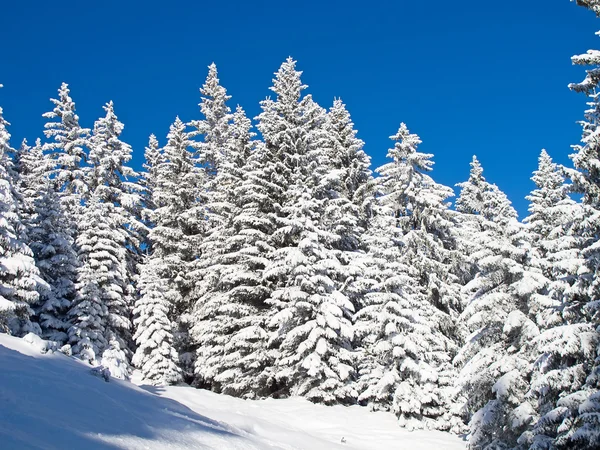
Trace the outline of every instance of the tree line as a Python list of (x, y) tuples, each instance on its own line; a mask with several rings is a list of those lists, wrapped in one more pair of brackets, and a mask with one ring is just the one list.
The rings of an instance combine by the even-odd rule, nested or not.
[[(120, 138), (123, 128), (110, 101), (91, 130), (81, 127), (67, 84), (60, 87), (40, 140), (12, 149), (7, 122), (0, 111), (0, 330), (16, 335), (34, 333), (54, 342), (66, 354), (110, 368), (112, 375), (126, 379), (135, 367), (150, 384), (188, 383), (217, 392), (247, 398), (300, 396), (325, 404), (358, 404), (395, 413), (403, 427), (469, 432), (469, 449), (550, 448), (588, 449), (600, 447), (600, 285), (597, 274), (600, 263), (600, 102), (595, 90), (599, 82), (597, 50), (573, 57), (573, 63), (588, 66), (586, 79), (569, 87), (588, 96), (581, 143), (573, 147), (572, 167), (559, 166), (542, 150), (526, 217), (521, 223), (507, 196), (484, 176), (481, 164), (474, 156), (468, 181), (459, 184), (459, 194), (452, 206), (453, 190), (432, 179), (433, 155), (419, 152), (420, 138), (403, 123), (391, 138), (387, 163), (373, 171), (345, 105), (339, 98), (326, 110), (307, 93), (294, 59), (288, 58), (274, 75), (272, 97), (261, 102), (261, 113), (252, 121), (240, 106), (233, 110), (214, 63), (201, 90), (200, 119), (185, 123), (176, 117), (162, 146), (153, 134), (149, 139), (141, 172), (129, 166), (133, 149)], [(600, 0), (577, 1), (600, 16)]]

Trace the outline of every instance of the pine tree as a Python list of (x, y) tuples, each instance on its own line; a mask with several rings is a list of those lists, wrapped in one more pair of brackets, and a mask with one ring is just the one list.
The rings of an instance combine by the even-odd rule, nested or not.
[[(114, 104), (110, 102), (103, 107), (107, 114), (95, 122), (92, 136), (89, 141), (90, 150), (88, 159), (90, 166), (86, 178), (88, 191), (100, 201), (113, 204), (117, 215), (115, 221), (120, 225), (118, 229), (125, 241), (127, 273), (127, 290), (123, 304), (110, 313), (120, 315), (119, 322), (129, 322), (130, 310), (133, 306), (134, 282), (137, 276), (137, 265), (140, 261), (141, 245), (147, 230), (141, 221), (142, 199), (142, 188), (137, 182), (138, 175), (128, 164), (132, 157), (132, 151), (131, 146), (120, 139), (124, 126), (118, 119), (114, 111)], [(130, 333), (123, 328), (123, 341), (131, 341)]]
[(458, 183), (457, 186), (461, 188), (460, 194), (455, 203), (456, 210), (465, 214), (480, 214), (483, 209), (483, 193), (487, 191), (489, 185), (483, 176), (483, 169), (475, 154), (470, 164), (471, 168), (469, 178), (466, 182)]
[(258, 127), (264, 137), (266, 149), (275, 162), (270, 177), (270, 182), (279, 185), (279, 189), (271, 194), (275, 209), (271, 216), (275, 227), (272, 237), (273, 251), (268, 255), (269, 262), (263, 271), (263, 279), (272, 286), (273, 292), (267, 303), (271, 306), (268, 325), (271, 329), (270, 345), (278, 349), (274, 371), (274, 389), (278, 395), (304, 395), (311, 400), (329, 403), (352, 402), (355, 395), (348, 386), (354, 375), (351, 358), (351, 317), (353, 306), (346, 296), (339, 290), (342, 267), (332, 247), (337, 236), (319, 227), (319, 219), (323, 214), (328, 195), (320, 188), (328, 171), (327, 152), (326, 112), (308, 96), (301, 97), (305, 87), (300, 80), (301, 72), (296, 71), (296, 62), (288, 57), (275, 75), (272, 89), (276, 94), (278, 99), (262, 101)]
[(32, 251), (42, 278), (50, 287), (40, 292), (40, 301), (35, 307), (37, 319), (42, 329), (42, 337), (65, 344), (67, 337), (66, 332), (70, 326), (67, 313), (75, 294), (74, 283), (76, 279), (77, 259), (72, 238), (65, 229), (65, 213), (52, 181), (49, 177), (51, 168), (51, 161), (43, 154), (41, 142), (38, 138), (34, 147), (23, 145), (16, 154), (16, 169), (18, 173), (18, 188), (21, 193), (20, 212), (26, 230), (27, 242)]
[(32, 306), (38, 302), (39, 298), (38, 290), (48, 288), (39, 276), (39, 272), (33, 259), (31, 250), (22, 240), (24, 230), (18, 214), (18, 194), (15, 189), (14, 170), (10, 154), (14, 152), (10, 146), (10, 135), (7, 130), (8, 122), (4, 119), (2, 107), (0, 110), (0, 331), (16, 334), (25, 334), (29, 332), (40, 333), (39, 326), (31, 322), (30, 318), (33, 314)]
[(189, 275), (194, 267), (205, 226), (205, 216), (203, 208), (203, 197), (204, 175), (198, 166), (191, 150), (192, 142), (190, 134), (186, 130), (186, 125), (177, 117), (167, 136), (168, 141), (163, 149), (161, 158), (155, 168), (156, 176), (152, 200), (157, 209), (151, 212), (150, 219), (154, 226), (149, 233), (150, 244), (153, 252), (151, 256), (161, 262), (161, 269), (156, 275), (165, 282), (164, 288), (171, 305), (169, 318), (176, 326), (174, 337), (174, 345), (186, 376), (192, 375), (195, 349), (189, 335), (193, 302), (193, 287)]
[[(89, 161), (91, 165), (86, 177), (89, 196), (79, 228), (80, 234), (77, 241), (82, 266), (79, 270), (78, 283), (79, 296), (70, 312), (74, 324), (69, 333), (74, 350), (82, 359), (101, 362), (110, 368), (113, 376), (128, 378), (132, 344), (130, 315), (133, 304), (134, 259), (130, 256), (137, 243), (130, 230), (135, 224), (135, 220), (126, 207), (135, 203), (132, 199), (139, 190), (133, 182), (127, 181), (127, 177), (134, 177), (135, 173), (124, 164), (131, 158), (131, 147), (119, 139), (123, 126), (114, 113), (113, 103), (105, 105), (106, 116), (96, 121), (92, 136), (89, 141), (90, 148)], [(105, 335), (97, 336), (101, 332)]]
[(398, 133), (390, 138), (397, 143), (387, 154), (393, 161), (377, 169), (381, 176), (378, 180), (377, 211), (367, 235), (373, 268), (367, 271), (374, 281), (370, 292), (366, 294), (363, 307), (356, 316), (357, 337), (367, 357), (362, 361), (359, 400), (377, 408), (390, 409), (398, 415), (402, 424), (410, 428), (429, 427), (448, 429), (457, 425), (449, 411), (453, 373), (451, 361), (456, 349), (453, 321), (458, 300), (457, 284), (450, 274), (452, 259), (451, 217), (445, 201), (452, 193), (450, 189), (434, 182), (427, 174), (432, 167), (431, 155), (418, 152), (419, 137), (409, 132), (405, 124), (401, 124)]
[[(72, 216), (76, 216), (79, 210), (81, 202), (81, 196), (87, 191), (85, 180), (85, 170), (82, 165), (86, 159), (84, 148), (88, 145), (89, 129), (82, 128), (79, 123), (79, 118), (75, 111), (75, 104), (70, 96), (70, 91), (67, 84), (63, 83), (60, 88), (58, 99), (50, 99), (54, 106), (53, 110), (44, 114), (44, 118), (58, 120), (46, 122), (44, 135), (53, 141), (44, 145), (44, 150), (51, 153), (56, 165), (54, 171), (53, 179), (65, 208)], [(74, 227), (73, 223), (68, 226)]]
[(325, 214), (320, 225), (339, 236), (339, 241), (334, 244), (335, 248), (345, 251), (353, 251), (361, 248), (360, 235), (365, 231), (371, 196), (368, 192), (367, 185), (371, 181), (370, 158), (363, 150), (364, 142), (356, 137), (357, 132), (344, 104), (340, 99), (336, 99), (327, 115), (326, 131), (329, 144), (326, 148), (329, 153), (326, 163), (329, 168), (328, 174), (324, 176), (318, 190), (323, 190), (328, 201), (325, 210)]
[(469, 261), (475, 274), (463, 289), (465, 308), (459, 320), (465, 325), (465, 343), (454, 361), (460, 370), (458, 381), (458, 400), (464, 420), (469, 421), (471, 435), (468, 448), (477, 449), (502, 445), (515, 446), (520, 435), (530, 424), (534, 413), (530, 404), (525, 401), (537, 348), (534, 342), (540, 332), (530, 313), (534, 296), (549, 284), (527, 242), (521, 225), (516, 220), (516, 213), (506, 196), (496, 186), (485, 181), (478, 166), (479, 183), (462, 183), (463, 190), (470, 189), (468, 196), (461, 193), (461, 198), (478, 198), (482, 201), (475, 209), (472, 202), (462, 204), (472, 206), (468, 219), (472, 253)]
[[(550, 389), (541, 391), (542, 395), (548, 393), (550, 401), (555, 400), (554, 408), (548, 411), (542, 411), (542, 416), (534, 428), (534, 448), (541, 448), (549, 443), (557, 448), (590, 449), (600, 446), (600, 405), (598, 401), (600, 385), (600, 310), (597, 299), (599, 295), (598, 275), (600, 256), (598, 248), (598, 237), (600, 230), (600, 176), (597, 169), (599, 163), (598, 126), (600, 114), (600, 105), (596, 91), (599, 81), (597, 68), (599, 64), (598, 51), (590, 50), (586, 54), (574, 56), (571, 61), (578, 65), (591, 66), (582, 82), (569, 85), (572, 90), (585, 93), (591, 99), (582, 124), (583, 132), (581, 144), (574, 146), (575, 153), (571, 157), (575, 169), (567, 172), (573, 184), (573, 191), (582, 195), (580, 214), (575, 218), (572, 232), (577, 241), (583, 263), (577, 270), (575, 280), (571, 288), (566, 291), (566, 298), (561, 313), (565, 325), (548, 330), (546, 339), (540, 343), (545, 351), (545, 366), (556, 374), (553, 378), (545, 377)], [(598, 16), (600, 12), (600, 3), (596, 0), (577, 0), (578, 4), (592, 10)]]
[[(78, 270), (77, 289), (77, 296), (70, 310), (71, 320), (73, 324), (69, 330), (69, 339), (74, 355), (93, 364), (109, 364), (112, 375), (127, 378), (128, 374), (127, 363), (127, 348), (118, 332), (122, 330), (127, 330), (129, 326), (128, 320), (119, 314), (126, 292), (125, 241), (119, 230), (119, 216), (113, 204), (101, 201), (94, 193), (88, 203), (80, 220), (80, 231), (77, 242), (81, 264)], [(117, 355), (117, 360), (112, 359)]]
[(204, 278), (201, 294), (194, 311), (194, 335), (199, 347), (196, 365), (197, 384), (211, 387), (213, 390), (233, 395), (250, 397), (268, 394), (268, 374), (264, 371), (271, 363), (267, 348), (267, 333), (265, 329), (265, 301), (270, 292), (261, 281), (272, 223), (265, 215), (264, 209), (270, 207), (268, 199), (270, 188), (263, 185), (265, 164), (260, 164), (264, 152), (254, 149), (255, 144), (251, 130), (251, 122), (239, 106), (233, 116), (227, 148), (226, 157), (222, 161), (214, 186), (213, 200), (218, 200), (213, 211), (219, 211), (221, 218), (220, 222), (207, 237), (202, 245)]
[(227, 94), (226, 89), (220, 85), (216, 66), (213, 62), (209, 67), (209, 72), (204, 85), (200, 90), (203, 97), (199, 106), (205, 119), (193, 121), (189, 124), (198, 130), (191, 135), (203, 135), (203, 142), (194, 144), (200, 158), (199, 159), (210, 179), (214, 178), (218, 172), (220, 165), (226, 158), (229, 136), (229, 127), (232, 117), (230, 109), (226, 103), (232, 97)]
[(585, 360), (585, 350), (576, 344), (580, 336), (589, 335), (589, 329), (579, 323), (581, 316), (577, 312), (576, 285), (578, 269), (584, 265), (579, 248), (579, 238), (573, 234), (574, 226), (581, 215), (581, 208), (568, 195), (569, 185), (565, 184), (563, 170), (554, 163), (546, 152), (542, 151), (539, 160), (539, 167), (532, 178), (537, 187), (528, 198), (531, 203), (529, 209), (530, 214), (525, 220), (528, 225), (528, 239), (537, 258), (538, 265), (549, 281), (546, 287), (532, 296), (530, 310), (541, 332), (535, 342), (536, 352), (527, 401), (532, 405), (533, 412), (529, 415), (535, 420), (518, 441), (534, 448), (543, 448), (556, 437), (556, 428), (562, 419), (560, 414), (548, 413), (553, 411), (560, 397), (581, 387), (584, 377), (581, 363)]
[(145, 150), (144, 156), (143, 171), (140, 172), (139, 184), (141, 188), (141, 200), (143, 209), (141, 213), (141, 218), (148, 231), (144, 233), (143, 244), (147, 248), (151, 247), (148, 237), (148, 232), (152, 225), (150, 217), (156, 206), (152, 198), (156, 186), (158, 174), (158, 168), (163, 159), (163, 154), (155, 135), (151, 134), (149, 138), (149, 142)]
[(173, 346), (173, 324), (170, 319), (172, 302), (165, 288), (166, 283), (158, 274), (165, 271), (160, 260), (151, 255), (142, 266), (139, 285), (140, 289), (140, 296), (136, 303), (134, 311), (135, 317), (134, 321), (136, 332), (134, 336), (137, 346), (132, 362), (142, 373), (144, 379), (156, 385), (169, 384), (174, 384), (182, 381), (182, 373), (178, 365), (178, 355)]

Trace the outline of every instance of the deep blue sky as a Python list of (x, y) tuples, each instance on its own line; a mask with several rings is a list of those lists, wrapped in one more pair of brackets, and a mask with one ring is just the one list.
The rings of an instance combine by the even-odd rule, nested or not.
[(232, 96), (231, 108), (240, 103), (252, 117), (259, 112), (258, 102), (270, 93), (272, 75), (289, 54), (297, 60), (308, 90), (322, 106), (328, 107), (336, 95), (345, 101), (375, 166), (381, 165), (401, 120), (423, 139), (422, 151), (435, 153), (434, 179), (450, 186), (467, 178), (472, 154), (478, 154), (487, 178), (504, 189), (523, 217), (528, 206), (523, 197), (533, 188), (529, 178), (536, 167), (539, 151), (545, 147), (558, 162), (569, 164), (570, 145), (579, 142), (580, 130), (576, 122), (584, 116), (585, 96), (568, 91), (567, 84), (584, 78), (584, 68), (571, 66), (570, 56), (600, 46), (594, 33), (600, 26), (592, 13), (566, 0), (506, 0), (495, 2), (469, 0), (389, 1), (209, 1), (33, 1), (5, 1), (0, 11), (0, 83), (4, 84), (0, 98), (16, 147), (24, 136), (31, 142), (43, 132), (42, 114), (52, 108), (49, 101), (63, 81), (69, 83), (83, 125), (91, 127), (105, 101), (114, 100), (117, 114), (126, 126), (123, 138), (134, 146), (135, 165), (139, 166), (148, 135), (155, 132), (162, 144), (176, 114), (186, 121), (199, 118), (199, 87), (203, 84), (209, 63), (216, 62), (222, 83)]

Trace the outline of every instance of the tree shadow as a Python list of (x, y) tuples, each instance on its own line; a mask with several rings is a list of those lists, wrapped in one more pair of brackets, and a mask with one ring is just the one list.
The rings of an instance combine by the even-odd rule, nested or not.
[(131, 446), (142, 447), (153, 443), (147, 441), (157, 440), (176, 444), (182, 447), (213, 447), (224, 448), (227, 442), (239, 444), (243, 442), (250, 448), (259, 447), (256, 442), (239, 430), (201, 415), (176, 401), (154, 395), (149, 387), (142, 389), (114, 378), (107, 382), (90, 374), (89, 366), (61, 354), (28, 356), (0, 345), (0, 448), (5, 449), (104, 449), (126, 448)]

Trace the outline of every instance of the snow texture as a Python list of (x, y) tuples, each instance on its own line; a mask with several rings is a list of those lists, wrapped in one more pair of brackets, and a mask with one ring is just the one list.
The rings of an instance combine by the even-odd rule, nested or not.
[(446, 433), (428, 431), (408, 432), (398, 427), (394, 415), (386, 413), (372, 413), (361, 407), (328, 407), (315, 405), (303, 399), (247, 401), (184, 386), (161, 388), (134, 385), (125, 381), (113, 379), (108, 383), (89, 374), (89, 366), (59, 353), (41, 355), (37, 347), (17, 338), (0, 334), (0, 418), (0, 445), (4, 450), (84, 448), (92, 450), (125, 449), (237, 449), (241, 450), (264, 449), (303, 449), (326, 450), (335, 449), (456, 450), (465, 448), (460, 438)]

